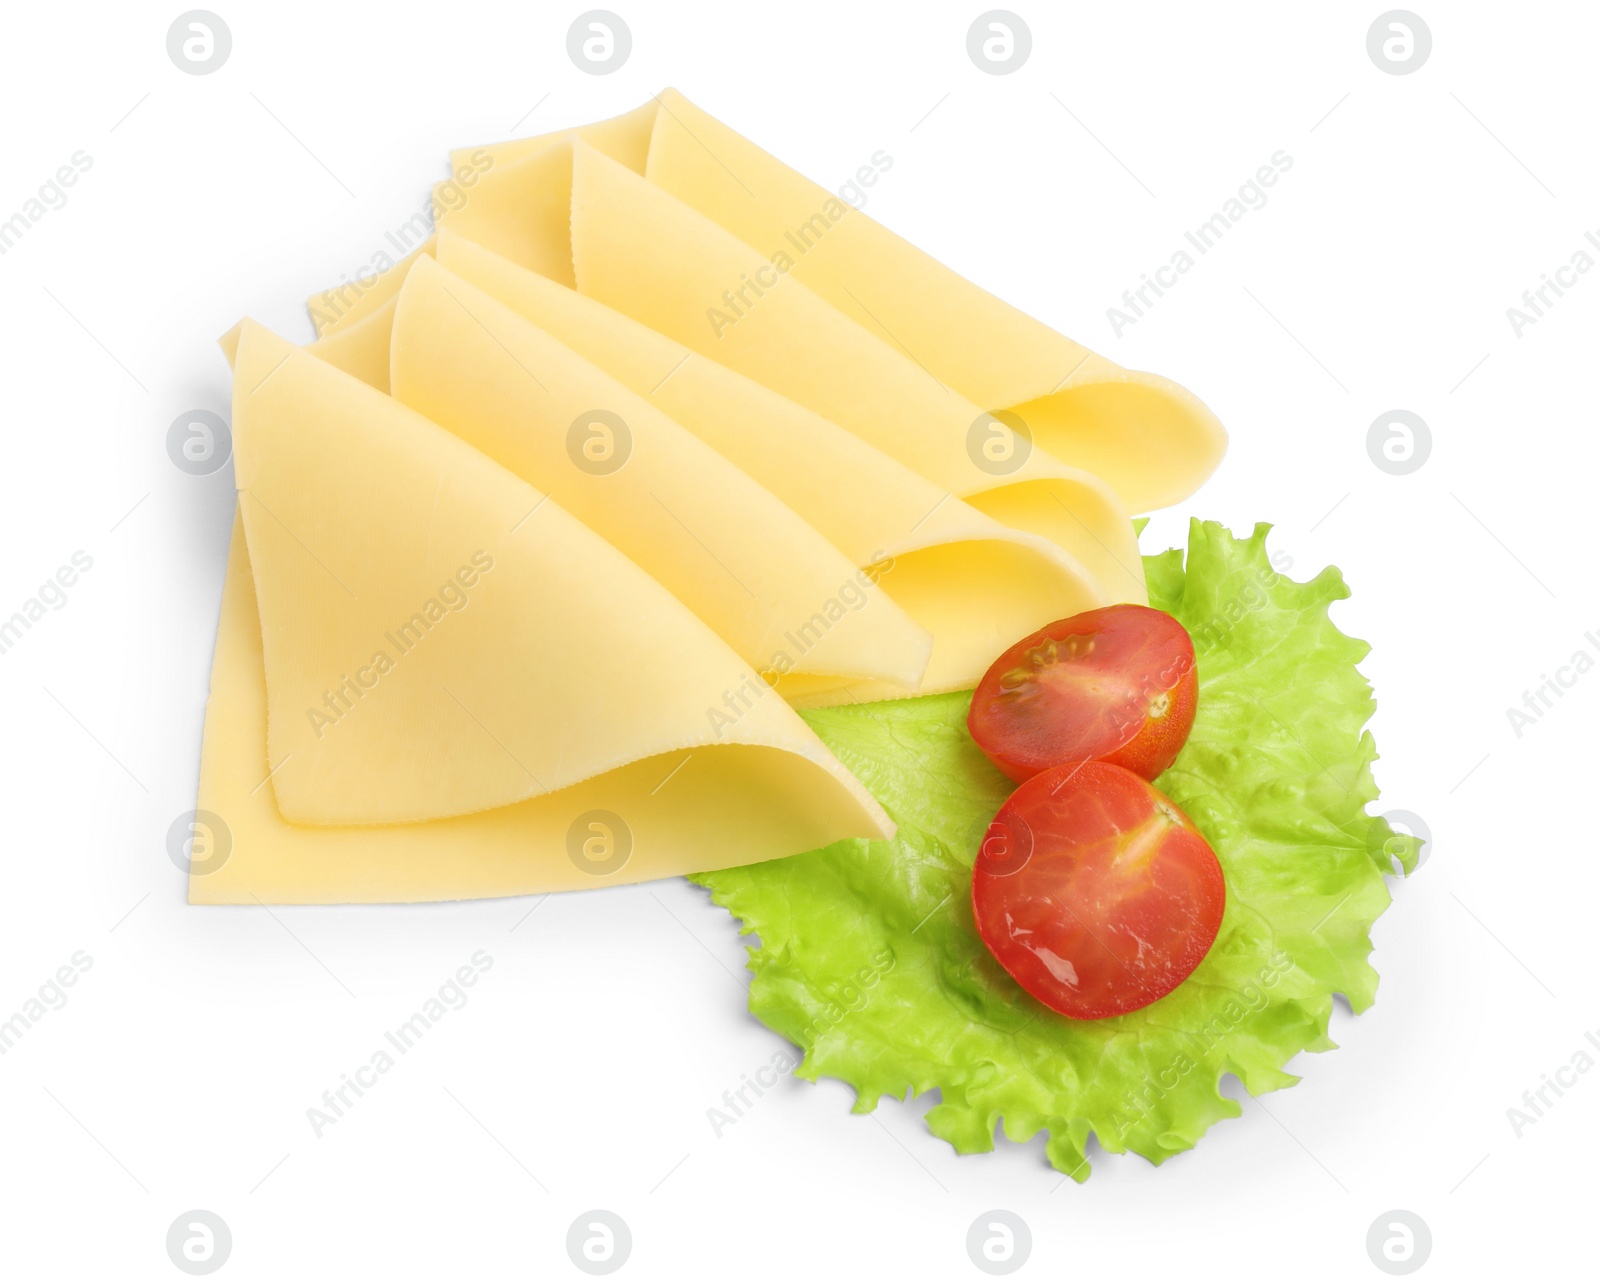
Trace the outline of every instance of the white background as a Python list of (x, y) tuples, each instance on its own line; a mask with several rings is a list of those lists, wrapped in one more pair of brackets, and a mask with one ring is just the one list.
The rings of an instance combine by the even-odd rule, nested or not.
[[(0, 663), (0, 770), (8, 822), (0, 876), (0, 1017), (82, 949), (94, 966), (0, 1061), (0, 1277), (13, 1282), (182, 1281), (163, 1248), (173, 1218), (200, 1207), (227, 1220), (235, 1246), (217, 1281), (583, 1281), (563, 1248), (573, 1217), (596, 1206), (620, 1213), (635, 1238), (624, 1280), (982, 1280), (963, 1249), (974, 1216), (1001, 1207), (1027, 1220), (1035, 1246), (1018, 1279), (1381, 1281), (1364, 1248), (1369, 1224), (1394, 1207), (1419, 1213), (1433, 1230), (1426, 1280), (1485, 1280), (1574, 1259), (1592, 1273), (1592, 1146), (1600, 1108), (1599, 1068), (1517, 1138), (1506, 1111), (1568, 1061), (1600, 1019), (1595, 970), (1594, 674), (1518, 738), (1505, 712), (1600, 629), (1592, 549), (1598, 271), (1517, 338), (1505, 313), (1600, 228), (1595, 142), (1600, 14), (1592, 6), (1425, 4), (1434, 52), (1414, 75), (1385, 75), (1365, 51), (1380, 4), (1022, 4), (1034, 53), (1015, 75), (983, 75), (965, 53), (978, 3), (624, 3), (634, 53), (615, 75), (586, 76), (566, 57), (565, 32), (582, 5), (217, 3), (234, 36), (229, 63), (207, 77), (177, 71), (164, 46), (178, 3), (14, 7), (0, 41), (1, 221), (82, 148), (94, 165), (0, 262), (0, 615), (9, 615), (77, 549), (94, 567)], [(1375, 931), (1380, 1002), (1360, 1020), (1336, 1010), (1337, 1051), (1295, 1059), (1302, 1086), (1269, 1096), (1165, 1166), (1100, 1154), (1081, 1189), (1044, 1166), (1041, 1141), (962, 1159), (921, 1124), (928, 1101), (852, 1117), (845, 1086), (787, 1081), (717, 1139), (706, 1110), (785, 1045), (745, 1014), (743, 956), (731, 919), (683, 882), (517, 901), (406, 908), (188, 908), (164, 835), (195, 797), (200, 731), (234, 494), (231, 471), (186, 477), (166, 457), (166, 427), (189, 408), (228, 409), (228, 372), (213, 340), (244, 313), (306, 339), (305, 295), (359, 268), (424, 199), (449, 147), (576, 124), (631, 108), (667, 84), (831, 188), (880, 148), (894, 158), (867, 211), (998, 293), (1124, 364), (1168, 373), (1205, 397), (1233, 435), (1219, 475), (1147, 533), (1147, 548), (1178, 538), (1190, 512), (1247, 528), (1268, 518), (1298, 577), (1337, 562), (1356, 591), (1335, 619), (1371, 642), (1383, 804), (1425, 817), (1435, 845)], [(319, 1140), (305, 1112), (478, 949), (495, 961), (469, 1000)], [(1120, 339), (1105, 313), (1280, 148), (1295, 162), (1271, 195)], [(1367, 426), (1392, 407), (1422, 415), (1435, 441), (1422, 470), (1388, 477), (1367, 458)]]

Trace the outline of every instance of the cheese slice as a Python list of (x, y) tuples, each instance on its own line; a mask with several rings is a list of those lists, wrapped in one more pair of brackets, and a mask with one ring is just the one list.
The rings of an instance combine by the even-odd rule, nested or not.
[[(1079, 563), (1050, 541), (1002, 526), (830, 421), (582, 294), (519, 266), (444, 228), (438, 236), (437, 262), (544, 328), (687, 428), (785, 502), (860, 567), (868, 568), (879, 585), (933, 636), (933, 655), (916, 693), (972, 688), (996, 656), (1019, 637), (1101, 602), (1099, 587)], [(813, 704), (897, 694), (880, 685), (803, 682), (796, 676), (781, 682), (778, 689), (796, 703)]]
[[(1003, 524), (1048, 538), (1075, 556), (1097, 579), (1104, 602), (1145, 601), (1143, 572), (1131, 523), (1117, 494), (1096, 475), (1063, 464), (1026, 436), (942, 384), (910, 354), (869, 332), (794, 278), (778, 276), (761, 255), (682, 202), (583, 142), (573, 144), (572, 246), (577, 289), (831, 419)], [(756, 282), (739, 317), (728, 315), (726, 299)]]
[(570, 139), (561, 139), (517, 161), (499, 164), (484, 173), (458, 207), (441, 211), (437, 226), (471, 238), (520, 264), (569, 285), (573, 284), (569, 233), (572, 169)]
[(455, 433), (527, 481), (557, 496), (563, 507), (643, 568), (732, 646), (748, 664), (766, 673), (826, 675), (839, 681), (874, 680), (914, 692), (929, 660), (931, 637), (818, 531), (754, 479), (647, 401), (503, 303), (428, 259), (416, 262), (400, 292), (391, 349), (394, 397)]
[[(329, 330), (307, 348), (308, 352), (384, 393), (390, 392), (390, 346), (397, 298), (392, 294), (368, 314), (349, 324)], [(402, 271), (409, 270), (409, 262)]]
[(1227, 436), (1213, 414), (1186, 389), (1162, 377), (1127, 370), (1045, 326), (981, 289), (668, 89), (660, 95), (645, 176), (766, 255), (788, 251), (795, 261), (790, 273), (870, 332), (911, 354), (935, 377), (981, 408), (1008, 409), (1026, 423), (1036, 442), (1051, 454), (1106, 479), (1133, 513), (1164, 507), (1190, 495), (1220, 463)]
[[(629, 116), (583, 129), (472, 149), (500, 160), (521, 160), (574, 137), (585, 140), (716, 222), (770, 261), (781, 255), (791, 262), (785, 270), (883, 341), (914, 355), (932, 375), (971, 402), (990, 411), (1008, 410), (1026, 424), (1035, 441), (1054, 456), (1108, 480), (1131, 513), (1163, 507), (1189, 496), (1218, 465), (1227, 437), (1215, 416), (1187, 390), (1163, 377), (1125, 369), (996, 298), (769, 154), (669, 88)], [(611, 140), (625, 129), (635, 137), (647, 118), (651, 127), (647, 159), (638, 165), (636, 147), (619, 147)], [(720, 288), (739, 289), (737, 279)]]
[(820, 815), (858, 819), (840, 835), (880, 834), (882, 812), (797, 717), (676, 598), (557, 504), (445, 429), (248, 321), (236, 347), (233, 432), (241, 512), (259, 610), (267, 714), (264, 739), (277, 809), (289, 823), (329, 826), (415, 822), (488, 811), (553, 793), (654, 756), (715, 746), (758, 746), (790, 755), (794, 790), (818, 793)]
[[(516, 263), (558, 282), (577, 280), (568, 262), (574, 228), (587, 240), (590, 294), (655, 328), (660, 338), (724, 362), (817, 414), (836, 421), (935, 491), (911, 527), (937, 506), (958, 523), (979, 511), (1002, 536), (983, 551), (963, 550), (960, 574), (944, 575), (916, 550), (936, 544), (937, 530), (916, 530), (920, 538), (893, 567), (890, 595), (935, 636), (934, 653), (919, 687), (874, 681), (808, 682), (793, 674), (782, 681), (785, 695), (797, 701), (861, 700), (968, 686), (1009, 642), (1047, 622), (1105, 602), (1144, 600), (1142, 565), (1125, 508), (1103, 479), (1066, 465), (932, 377), (918, 362), (872, 335), (794, 280), (782, 279), (787, 290), (751, 295), (772, 267), (736, 238), (628, 170), (641, 161), (638, 112), (620, 120), (548, 137), (519, 153), (485, 148), (496, 157), (463, 206), (444, 217), (440, 239), (481, 237)], [(743, 456), (734, 462), (780, 496), (857, 562), (878, 564), (905, 539), (849, 540), (821, 515), (821, 507), (796, 498), (794, 461), (765, 471)], [(764, 306), (727, 326), (703, 327), (727, 281)], [(670, 414), (694, 419), (685, 401), (711, 402), (703, 389), (694, 400), (640, 382), (638, 370), (613, 373)], [(731, 447), (714, 429), (731, 417), (714, 409), (687, 426), (727, 456)], [(1020, 534), (1057, 546), (1058, 568), (1048, 571), (1014, 544)], [(631, 141), (601, 154), (584, 137), (608, 130)], [(574, 150), (591, 196), (572, 203)], [(880, 506), (870, 490), (853, 512), (873, 515)], [(827, 470), (832, 458), (822, 453), (812, 468)], [(563, 341), (560, 325), (541, 317)]]
[(372, 276), (343, 281), (310, 297), (307, 304), (316, 334), (320, 338), (328, 337), (367, 318), (387, 304), (398, 290), (409, 268), (418, 258), (433, 255), (435, 242), (430, 236), (421, 245), (394, 264)]
[(534, 136), (451, 151), (452, 167), (470, 163), (475, 156), (487, 156), (497, 172), (559, 143), (581, 139), (638, 173), (645, 172), (662, 96), (654, 96), (640, 107), (614, 117), (576, 127), (571, 127)]
[[(780, 718), (770, 722), (770, 742), (720, 743), (654, 754), (558, 790), (490, 811), (406, 825), (312, 826), (291, 824), (279, 811), (270, 757), (263, 635), (241, 510), (234, 525), (204, 729), (198, 806), (209, 844), (190, 866), (189, 901), (198, 904), (419, 902), (506, 896), (628, 883), (785, 856), (848, 836), (887, 836), (894, 828), (822, 746)], [(617, 650), (619, 634), (594, 640)]]
[(453, 153), (453, 163), (462, 164), (468, 156), (489, 160), (470, 191), (447, 203), (442, 199), (445, 183), (435, 187), (435, 205), (441, 211), (437, 227), (475, 241), (514, 263), (566, 285), (573, 286), (570, 220), (573, 146), (578, 143), (594, 148), (634, 172), (644, 173), (657, 109), (654, 100), (643, 108), (611, 120), (514, 143)]

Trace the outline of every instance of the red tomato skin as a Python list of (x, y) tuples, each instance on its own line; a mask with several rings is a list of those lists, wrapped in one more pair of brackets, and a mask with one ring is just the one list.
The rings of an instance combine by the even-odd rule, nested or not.
[[(993, 764), (1018, 783), (1061, 763), (1095, 759), (1115, 763), (1150, 781), (1171, 766), (1191, 732), (1198, 702), (1198, 677), (1192, 640), (1183, 626), (1168, 614), (1142, 605), (1122, 604), (1091, 610), (1051, 624), (1016, 643), (998, 658), (978, 684), (968, 715), (968, 730)], [(1064, 662), (1103, 684), (1105, 676), (1114, 675), (1124, 686), (1114, 700), (1084, 700), (1070, 684), (1051, 688), (1048, 668), (1034, 663), (1029, 657), (1084, 640), (1101, 649), (1106, 663), (1095, 662), (1093, 655)], [(1031, 671), (1033, 702), (1024, 706), (1009, 678)]]
[(1134, 1012), (1167, 995), (1195, 971), (1215, 941), (1227, 903), (1222, 868), (1208, 842), (1174, 803), (1148, 782), (1119, 766), (1092, 761), (1061, 765), (1024, 782), (999, 810), (982, 845), (973, 870), (972, 907), (980, 939), (1010, 976), (1036, 999), (1066, 1017), (1089, 1021)]
[(1118, 750), (1101, 757), (1102, 761), (1126, 768), (1147, 781), (1153, 781), (1170, 767), (1185, 744), (1192, 730), (1198, 703), (1198, 674), (1194, 663), (1191, 642), (1186, 667), (1176, 685), (1168, 690), (1169, 706), (1166, 714), (1159, 717), (1147, 716)]

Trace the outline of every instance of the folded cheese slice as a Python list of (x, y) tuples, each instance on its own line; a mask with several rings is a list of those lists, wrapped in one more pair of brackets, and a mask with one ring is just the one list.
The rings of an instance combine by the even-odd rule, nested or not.
[(564, 508), (648, 572), (734, 648), (748, 664), (765, 673), (827, 676), (837, 683), (872, 680), (914, 692), (928, 663), (932, 638), (823, 535), (748, 474), (619, 381), (495, 298), (427, 258), (417, 261), (397, 297), (390, 372), (395, 399), (444, 426), (528, 482), (557, 496)]
[[(658, 109), (655, 99), (620, 117), (486, 148), (460, 149), (452, 154), (452, 170), (473, 176), (473, 185), (435, 183), (433, 207), (438, 225), (468, 236), (523, 265), (572, 285), (570, 243), (566, 233), (570, 200), (570, 156), (566, 154), (523, 165), (552, 144), (582, 138), (638, 173), (644, 173)], [(308, 307), (318, 338), (328, 337), (363, 320), (394, 297), (415, 259), (434, 254), (435, 241), (431, 238), (379, 275), (341, 283), (310, 296)]]
[[(1099, 582), (1103, 602), (1145, 601), (1143, 572), (1131, 523), (1118, 495), (1097, 476), (1064, 464), (1005, 421), (990, 415), (934, 377), (915, 357), (862, 327), (796, 279), (775, 275), (763, 256), (676, 198), (580, 140), (552, 146), (573, 149), (572, 250), (577, 289), (835, 421), (944, 489), (1006, 525), (1049, 538), (1075, 556)], [(760, 292), (737, 319), (727, 315), (725, 297), (755, 281)], [(764, 269), (773, 284), (762, 288)]]
[[(234, 444), (241, 517), (259, 620), (262, 708), (257, 762), (228, 780), (219, 799), (269, 791), (284, 822), (304, 826), (379, 826), (482, 814), (551, 796), (664, 755), (709, 756), (711, 767), (742, 764), (747, 747), (763, 767), (728, 769), (730, 809), (756, 773), (769, 787), (760, 804), (789, 819), (764, 835), (767, 858), (812, 846), (818, 836), (878, 836), (889, 828), (880, 808), (789, 708), (682, 604), (565, 510), (450, 432), (248, 321), (239, 331), (235, 361)], [(728, 835), (720, 857), (697, 847), (696, 832), (728, 831), (685, 814), (671, 860), (687, 871), (714, 861), (762, 860)], [(546, 865), (527, 887), (563, 887), (565, 855), (542, 851), (527, 856)], [(648, 790), (635, 774), (607, 806), (623, 818)], [(213, 693), (213, 703), (245, 700), (226, 688)]]
[(569, 286), (574, 285), (569, 240), (565, 232), (570, 217), (572, 173), (570, 140), (561, 140), (524, 158), (491, 170), (457, 205), (441, 209), (437, 225), (492, 248), (521, 265)]
[(551, 144), (582, 139), (640, 174), (645, 173), (662, 102), (677, 92), (669, 89), (629, 112), (583, 125), (473, 148), (456, 149), (451, 152), (451, 167), (470, 162), (473, 157), (488, 156), (492, 168), (504, 169), (548, 148)]
[(409, 267), (420, 257), (432, 256), (436, 241), (431, 237), (399, 260), (372, 276), (343, 281), (337, 286), (320, 291), (309, 298), (306, 304), (318, 339), (329, 337), (364, 320), (390, 302), (404, 280)]
[[(782, 271), (804, 283), (870, 332), (911, 354), (936, 378), (986, 411), (1008, 410), (1025, 422), (1036, 443), (1060, 459), (1108, 480), (1131, 513), (1173, 504), (1192, 493), (1218, 465), (1227, 439), (1215, 416), (1186, 389), (1162, 377), (1124, 369), (989, 294), (668, 89), (633, 113), (591, 126), (472, 150), (488, 154), (504, 173), (576, 136), (701, 212), (772, 262), (788, 260)], [(650, 135), (645, 164), (638, 164), (638, 138), (648, 120)], [(737, 291), (742, 283), (737, 278), (718, 288)], [(498, 198), (491, 191), (479, 209)]]
[(422, 902), (505, 896), (630, 883), (784, 856), (853, 835), (875, 837), (893, 832), (890, 823), (827, 752), (780, 720), (768, 742), (721, 743), (650, 755), (561, 789), (488, 811), (405, 825), (302, 826), (287, 821), (277, 806), (268, 742), (268, 695), (260, 618), (241, 510), (233, 530), (204, 730), (198, 807), (212, 834), (209, 859), (191, 864), (189, 902), (198, 904)]
[[(764, 257), (707, 218), (589, 143), (581, 130), (483, 176), (464, 205), (441, 221), (441, 233), (461, 229), (525, 268), (575, 283), (581, 292), (746, 375), (850, 430), (942, 488), (1005, 524), (1053, 540), (1085, 566), (1100, 586), (1100, 602), (1144, 601), (1143, 571), (1127, 512), (1118, 496), (1101, 478), (1049, 456), (1012, 412), (999, 419), (950, 389), (909, 353), (872, 334), (799, 282), (779, 276)], [(553, 202), (526, 204), (527, 170), (571, 195), (570, 218)], [(572, 255), (572, 274), (551, 269)]]
[[(494, 168), (482, 176), (465, 202), (441, 221), (441, 238), (464, 226), (489, 242), (487, 248), (553, 280), (574, 279), (581, 292), (844, 427), (909, 469), (1008, 528), (1029, 532), (1056, 544), (1085, 569), (1095, 586), (1089, 605), (1145, 599), (1143, 569), (1130, 521), (1119, 497), (1101, 478), (1052, 458), (1010, 414), (996, 419), (933, 377), (919, 362), (867, 331), (795, 279), (771, 277), (771, 264), (737, 238), (585, 141), (591, 127)], [(537, 169), (572, 199), (570, 217), (548, 202), (526, 207), (520, 169)], [(751, 288), (750, 281), (777, 280), (784, 288), (767, 290), (729, 327), (723, 295)], [(1006, 618), (992, 632), (1001, 649), (1012, 620)], [(573, 273), (551, 269), (572, 254)], [(384, 287), (392, 293), (402, 269), (389, 274)]]
[[(324, 361), (354, 376), (381, 392), (390, 393), (390, 350), (397, 297), (393, 294), (356, 321), (327, 332), (307, 347), (307, 351)], [(231, 363), (237, 339), (231, 334), (223, 343)], [(410, 267), (409, 263), (400, 267), (401, 279)]]
[[(1099, 587), (1080, 564), (1052, 542), (1002, 526), (830, 421), (582, 294), (520, 266), (447, 229), (440, 230), (436, 252), (439, 263), (536, 323), (662, 410), (779, 497), (859, 566), (872, 569), (879, 586), (933, 634), (933, 655), (917, 693), (971, 688), (1010, 641), (1101, 602)], [(778, 688), (796, 702), (860, 700), (895, 694), (880, 685), (852, 684), (832, 691), (786, 679)]]

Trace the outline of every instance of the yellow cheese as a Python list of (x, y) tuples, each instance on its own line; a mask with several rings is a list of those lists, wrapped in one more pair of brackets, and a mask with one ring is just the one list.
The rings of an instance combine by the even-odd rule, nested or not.
[[(458, 186), (446, 196), (447, 183), (435, 186), (435, 207), (439, 212), (438, 227), (470, 238), (511, 261), (569, 286), (573, 284), (569, 233), (572, 142), (578, 138), (639, 173), (644, 171), (657, 109), (654, 99), (637, 110), (594, 124), (500, 144), (455, 151), (450, 159), (454, 172), (472, 172), (475, 181), (469, 190)], [(409, 264), (399, 265), (401, 277)]]
[[(833, 423), (586, 296), (515, 265), (461, 236), (442, 229), (436, 253), (438, 262), (541, 326), (662, 410), (784, 501), (860, 567), (874, 566), (880, 586), (934, 636), (933, 657), (917, 691), (925, 693), (970, 688), (1014, 639), (1101, 602), (1099, 588), (1076, 560), (1049, 541), (1002, 526)], [(872, 685), (834, 685), (790, 679), (779, 687), (792, 701), (807, 704), (893, 694)]]
[(660, 96), (645, 176), (767, 256), (784, 251), (795, 259), (791, 274), (869, 331), (909, 353), (965, 399), (989, 410), (1009, 409), (1027, 424), (1037, 443), (1056, 456), (1108, 480), (1133, 513), (1163, 507), (1190, 495), (1219, 464), (1227, 439), (1215, 416), (1187, 390), (1163, 377), (1129, 371), (1077, 344), (976, 286), (668, 89)]
[[(716, 222), (769, 260), (779, 253), (793, 261), (786, 271), (885, 342), (913, 355), (937, 379), (972, 403), (991, 411), (1008, 409), (1025, 423), (1038, 444), (1061, 460), (1105, 478), (1134, 513), (1174, 504), (1193, 492), (1218, 465), (1227, 439), (1215, 416), (1189, 392), (1166, 378), (1125, 369), (1054, 331), (978, 287), (767, 153), (669, 88), (631, 114), (587, 128), (482, 148), (497, 159), (527, 158), (564, 140), (581, 138)], [(639, 164), (637, 146), (620, 147), (612, 140), (625, 129), (634, 140), (648, 120), (650, 131), (647, 159)], [(739, 288), (737, 277), (717, 290)]]
[[(268, 699), (262, 636), (242, 515), (235, 521), (205, 723), (198, 803), (209, 841), (191, 866), (189, 901), (199, 904), (410, 902), (505, 896), (635, 882), (779, 857), (853, 835), (876, 837), (892, 833), (892, 825), (819, 744), (780, 719), (769, 725), (769, 743), (713, 744), (654, 754), (554, 792), (490, 811), (403, 826), (301, 826), (285, 821), (275, 802), (275, 782), (267, 749)], [(638, 666), (641, 657), (628, 649), (625, 621), (611, 632), (597, 631), (593, 640), (623, 668)], [(577, 714), (596, 691), (576, 692), (566, 708)], [(763, 705), (785, 710), (770, 696)]]
[(1226, 442), (1213, 416), (1176, 384), (1120, 368), (986, 294), (669, 91), (610, 121), (462, 152), (434, 196), (439, 233), (389, 269), (312, 296), (317, 342), (301, 350), (247, 320), (221, 341), (234, 367), (233, 445), (239, 496), (206, 720), (199, 805), (213, 845), (190, 873), (191, 902), (411, 901), (509, 895), (628, 882), (779, 857), (849, 838), (887, 838), (894, 823), (788, 705), (856, 701), (968, 687), (1005, 646), (1049, 620), (1111, 601), (1144, 601), (1142, 569), (1127, 512), (1180, 500), (1211, 472)]
[[(772, 274), (773, 286), (758, 284), (771, 267), (761, 255), (668, 193), (580, 141), (574, 145), (572, 228), (574, 268), (579, 289), (671, 338), (768, 386), (859, 435), (930, 481), (1006, 525), (1041, 535), (1073, 554), (1099, 582), (1103, 602), (1145, 601), (1143, 575), (1132, 525), (1116, 493), (1093, 474), (1067, 466), (933, 377), (915, 358), (861, 327), (796, 279)], [(736, 318), (727, 312), (727, 298), (754, 280), (761, 291)]]
[[(243, 526), (260, 614), (266, 713), (263, 739), (277, 810), (291, 823), (330, 826), (414, 822), (493, 810), (552, 793), (655, 756), (713, 746), (754, 746), (786, 752), (795, 786), (818, 796), (818, 817), (857, 819), (835, 835), (881, 834), (882, 812), (806, 727), (729, 649), (662, 587), (550, 499), (441, 427), (248, 321), (240, 336), (235, 366), (234, 447)], [(266, 775), (239, 786), (253, 791)]]
[(306, 303), (318, 338), (327, 337), (357, 323), (376, 312), (393, 298), (411, 265), (419, 258), (433, 255), (435, 242), (431, 236), (422, 245), (392, 266), (372, 276), (344, 282), (313, 295)]
[(452, 168), (471, 163), (474, 156), (486, 153), (497, 172), (542, 151), (553, 144), (580, 138), (636, 172), (644, 174), (661, 96), (654, 96), (640, 107), (623, 114), (586, 125), (508, 141), (451, 151)]
[[(308, 352), (385, 393), (390, 392), (390, 346), (396, 302), (395, 296), (391, 295), (371, 312), (355, 321), (327, 331), (315, 342), (307, 346)], [(400, 272), (409, 270), (409, 262)]]
[(399, 295), (392, 345), (393, 395), (561, 502), (563, 507), (647, 571), (734, 648), (748, 664), (763, 672), (826, 675), (843, 682), (869, 678), (914, 691), (928, 662), (931, 638), (820, 533), (759, 483), (644, 399), (518, 313), (429, 259), (414, 265)]
[(519, 264), (569, 285), (573, 284), (569, 230), (572, 169), (570, 140), (560, 140), (521, 160), (494, 167), (482, 175), (456, 208), (442, 210), (437, 225), (479, 242)]

